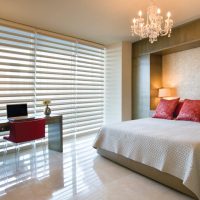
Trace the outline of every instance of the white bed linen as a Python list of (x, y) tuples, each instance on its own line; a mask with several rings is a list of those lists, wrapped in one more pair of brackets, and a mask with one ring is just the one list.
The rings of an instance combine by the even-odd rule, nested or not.
[(151, 118), (142, 119), (122, 122), (105, 126), (101, 129), (94, 143), (94, 148), (99, 148), (110, 151), (128, 158), (139, 162), (155, 168), (159, 170), (170, 174), (183, 180), (183, 184), (196, 194), (200, 200), (200, 123), (187, 121), (166, 120)]

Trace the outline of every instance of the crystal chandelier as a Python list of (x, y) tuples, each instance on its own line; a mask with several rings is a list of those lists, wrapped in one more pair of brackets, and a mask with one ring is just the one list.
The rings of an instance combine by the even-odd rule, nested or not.
[(142, 16), (142, 11), (139, 11), (138, 14), (139, 18), (134, 18), (132, 22), (133, 22), (132, 26), (131, 24), (132, 36), (137, 35), (139, 35), (141, 39), (144, 38), (149, 38), (150, 43), (157, 41), (157, 37), (162, 36), (166, 36), (167, 34), (169, 38), (171, 35), (171, 31), (173, 24), (173, 20), (169, 17), (171, 17), (171, 13), (169, 11), (165, 20), (163, 18), (160, 14), (161, 14), (161, 10), (155, 5), (150, 5), (152, 6), (148, 7), (147, 12), (146, 24), (145, 25), (145, 20)]

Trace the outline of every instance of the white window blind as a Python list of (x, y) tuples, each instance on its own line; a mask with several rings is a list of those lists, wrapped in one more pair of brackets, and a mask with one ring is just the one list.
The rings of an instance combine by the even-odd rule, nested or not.
[(4, 26), (0, 26), (0, 92), (0, 117), (6, 117), (6, 104), (21, 103), (28, 103), (28, 109), (31, 114), (34, 112), (34, 52), (34, 45), (35, 41), (33, 32), (31, 33), (10, 28)]
[(76, 69), (76, 79), (75, 83), (76, 93), (76, 122), (77, 124), (76, 128), (78, 133), (87, 132), (88, 130), (93, 131), (97, 131), (103, 122), (104, 98), (104, 52), (103, 50), (90, 47), (80, 44), (77, 45)]
[(90, 46), (80, 42), (78, 40), (74, 42), (66, 40), (48, 36), (41, 34), (22, 31), (17, 29), (0, 26), (0, 84), (0, 117), (6, 117), (6, 104), (11, 103), (28, 103), (29, 113), (43, 113), (44, 109), (42, 102), (45, 99), (51, 99), (51, 104), (52, 114), (59, 114), (63, 115), (63, 124), (64, 136), (71, 134), (81, 134), (93, 132), (97, 132), (103, 122), (104, 98), (104, 49), (99, 47)]
[[(5, 118), (7, 114), (6, 111), (6, 104), (14, 104), (27, 103), (28, 107), (29, 114), (34, 114), (35, 110), (34, 100), (35, 96), (34, 82), (35, 76), (35, 63), (34, 65), (35, 51), (34, 47), (35, 45), (35, 38), (34, 34), (29, 32), (11, 28), (4, 26), (0, 26), (0, 117)], [(4, 134), (8, 134), (8, 132), (0, 133), (0, 151), (1, 153), (4, 146), (2, 138)], [(13, 149), (12, 145), (9, 149)]]
[(97, 131), (103, 122), (103, 112), (104, 80), (104, 57), (103, 50), (71, 42), (53, 38), (39, 34), (37, 35), (36, 50), (36, 89), (37, 109), (37, 113), (43, 111), (43, 107), (41, 103), (42, 100), (47, 98), (52, 100), (51, 108), (53, 113), (63, 115), (63, 127), (64, 135), (75, 133), (78, 134), (86, 132)]

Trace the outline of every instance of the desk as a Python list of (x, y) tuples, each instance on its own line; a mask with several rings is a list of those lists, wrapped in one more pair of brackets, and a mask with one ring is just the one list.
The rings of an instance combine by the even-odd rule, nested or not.
[[(37, 116), (34, 118), (45, 118), (46, 120), (46, 125), (48, 125), (48, 147), (51, 151), (52, 150), (60, 152), (63, 152), (63, 135), (62, 120), (62, 116), (54, 115), (50, 116), (47, 116), (49, 117), (43, 116)], [(0, 119), (0, 132), (9, 131), (10, 127), (9, 126), (9, 121), (6, 119)]]

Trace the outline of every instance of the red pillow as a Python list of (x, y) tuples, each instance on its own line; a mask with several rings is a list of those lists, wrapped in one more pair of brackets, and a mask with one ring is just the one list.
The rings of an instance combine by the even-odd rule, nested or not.
[(184, 102), (185, 101), (179, 101), (179, 102), (175, 110), (174, 114), (174, 118), (176, 118), (179, 114)]
[(177, 99), (170, 100), (162, 99), (161, 100), (157, 107), (154, 116), (153, 114), (153, 118), (169, 119), (173, 119), (173, 115), (176, 108), (179, 102), (179, 98)]
[(182, 120), (191, 121), (200, 122), (200, 100), (191, 100), (188, 99), (184, 100), (184, 103), (181, 109), (179, 114), (176, 119), (178, 120)]

